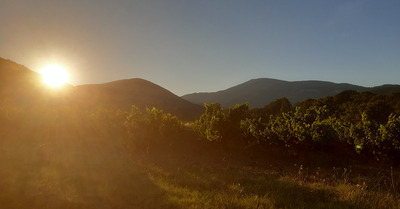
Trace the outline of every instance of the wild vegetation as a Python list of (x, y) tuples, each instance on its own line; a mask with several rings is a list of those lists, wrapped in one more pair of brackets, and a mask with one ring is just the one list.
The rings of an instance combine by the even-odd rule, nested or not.
[(399, 143), (400, 137), (400, 123), (399, 94), (379, 95), (368, 93), (359, 93), (352, 91), (346, 91), (336, 96), (315, 100), (307, 100), (292, 107), (290, 103), (286, 98), (280, 99), (262, 108), (249, 110), (247, 104), (237, 105), (224, 111), (219, 104), (205, 104), (206, 112), (194, 124), (195, 131), (202, 137), (211, 141), (222, 141), (243, 140), (247, 140), (247, 145), (277, 146), (286, 149), (289, 155), (326, 154), (336, 158), (340, 152), (340, 157), (348, 157), (389, 162), (398, 164), (400, 149)]
[(195, 122), (185, 122), (170, 114), (156, 108), (141, 109), (135, 106), (129, 112), (101, 107), (83, 109), (56, 96), (45, 102), (22, 108), (6, 101), (0, 104), (0, 204), (5, 208), (396, 208), (400, 207), (400, 175), (399, 171), (400, 137), (400, 94), (379, 95), (347, 91), (332, 97), (304, 101), (293, 106), (285, 97), (260, 108), (250, 110), (247, 104), (240, 104), (226, 110), (217, 103), (205, 105), (205, 111)]

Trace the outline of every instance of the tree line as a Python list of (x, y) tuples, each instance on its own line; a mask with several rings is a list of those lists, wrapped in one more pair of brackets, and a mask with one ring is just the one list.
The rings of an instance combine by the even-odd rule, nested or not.
[(205, 104), (205, 111), (195, 122), (183, 122), (173, 115), (156, 108), (141, 109), (135, 106), (129, 112), (101, 107), (86, 109), (76, 106), (67, 104), (49, 107), (39, 106), (23, 109), (4, 103), (0, 104), (0, 135), (25, 129), (32, 126), (36, 128), (51, 128), (58, 124), (66, 129), (70, 128), (72, 132), (76, 131), (115, 135), (124, 137), (132, 144), (138, 147), (147, 147), (157, 144), (164, 144), (184, 140), (189, 141), (194, 136), (206, 143), (224, 145), (238, 149), (244, 149), (251, 147), (278, 148), (284, 150), (290, 155), (298, 155), (302, 153), (326, 153), (336, 156), (359, 156), (359, 158), (396, 162), (400, 159), (400, 93), (394, 93), (386, 95), (378, 95), (366, 92), (345, 91), (337, 95), (318, 99), (310, 99), (293, 105), (285, 98), (278, 99), (262, 108), (250, 109), (247, 103), (224, 109), (219, 103)]
[(194, 124), (195, 131), (203, 138), (212, 141), (240, 140), (255, 145), (272, 146), (284, 148), (288, 153), (293, 155), (306, 152), (321, 153), (321, 152), (344, 156), (354, 154), (358, 154), (361, 158), (383, 161), (397, 161), (400, 156), (400, 94), (394, 93), (387, 95), (377, 95), (370, 93), (360, 93), (353, 91), (346, 91), (337, 95), (320, 99), (310, 99), (292, 106), (286, 98), (279, 99), (262, 108), (254, 109), (249, 109), (246, 103), (225, 110), (217, 103), (205, 105), (206, 111)]

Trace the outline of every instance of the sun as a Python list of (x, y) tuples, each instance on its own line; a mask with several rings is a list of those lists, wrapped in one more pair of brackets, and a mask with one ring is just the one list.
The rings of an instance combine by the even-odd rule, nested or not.
[(69, 79), (68, 72), (62, 67), (58, 65), (53, 65), (55, 64), (51, 65), (48, 65), (42, 69), (40, 73), (41, 73), (42, 77), (44, 83), (52, 87), (59, 87), (66, 83)]

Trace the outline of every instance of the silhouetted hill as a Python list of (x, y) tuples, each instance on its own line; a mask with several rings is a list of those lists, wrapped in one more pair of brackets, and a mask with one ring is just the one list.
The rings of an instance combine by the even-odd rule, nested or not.
[(376, 94), (386, 94), (391, 93), (400, 92), (400, 85), (394, 85), (386, 84), (384, 85), (383, 85), (371, 88), (367, 91), (369, 91)]
[(288, 98), (291, 103), (299, 102), (311, 98), (320, 98), (335, 95), (345, 90), (364, 91), (371, 91), (375, 93), (387, 93), (400, 90), (400, 85), (386, 85), (378, 87), (370, 88), (344, 83), (337, 83), (321, 81), (295, 81), (291, 82), (267, 78), (260, 78), (258, 79), (254, 79), (222, 91), (207, 93), (195, 93), (182, 96), (182, 98), (194, 103), (198, 104), (218, 102), (224, 107), (231, 107), (236, 104), (240, 104), (245, 102), (249, 102), (250, 107), (254, 108), (257, 107), (262, 107), (277, 99), (284, 97)]
[(30, 70), (24, 66), (16, 63), (10, 60), (0, 58), (0, 103), (5, 102), (16, 104), (29, 104), (37, 100), (43, 86), (41, 82), (40, 74)]
[(154, 107), (165, 110), (165, 111), (176, 115), (182, 119), (189, 120), (194, 120), (202, 113), (203, 107), (199, 105), (193, 104), (185, 100), (165, 89), (149, 81), (137, 78), (132, 79), (120, 80), (102, 84), (93, 84), (76, 86), (74, 91), (78, 92), (80, 98), (87, 104), (91, 106), (99, 105), (115, 107), (129, 111), (132, 105), (135, 105), (143, 109), (146, 107)]
[(90, 108), (99, 106), (108, 107), (113, 107), (128, 111), (130, 110), (132, 104), (144, 109), (146, 107), (155, 107), (178, 116), (182, 119), (189, 120), (196, 119), (203, 111), (203, 103), (219, 102), (223, 107), (227, 107), (246, 102), (249, 102), (251, 108), (262, 107), (279, 98), (286, 97), (293, 103), (299, 102), (311, 98), (320, 98), (335, 95), (345, 90), (366, 91), (370, 91), (374, 93), (382, 94), (394, 92), (400, 92), (400, 85), (386, 85), (370, 88), (348, 84), (343, 84), (321, 81), (296, 81), (292, 82), (266, 78), (254, 79), (249, 81), (225, 90), (211, 93), (196, 93), (186, 95), (180, 98), (169, 91), (151, 82), (141, 79), (129, 79), (116, 81), (103, 84), (92, 84), (77, 86), (66, 85), (62, 90), (53, 90), (44, 85), (39, 74), (23, 66), (12, 61), (0, 58), (0, 105), (6, 103), (12, 105), (31, 105), (62, 104), (73, 105), (84, 108), (86, 107)]
[(60, 89), (51, 89), (43, 84), (40, 74), (12, 61), (0, 58), (0, 104), (17, 105), (23, 108), (34, 105), (57, 105), (62, 104), (71, 106), (72, 105), (78, 108), (111, 107), (119, 108), (128, 112), (133, 104), (143, 109), (147, 107), (151, 108), (156, 107), (165, 111), (173, 114), (184, 120), (192, 120), (197, 118), (203, 111), (203, 107), (199, 105), (193, 104), (175, 95), (169, 91), (151, 82), (141, 79), (130, 79), (111, 82), (103, 84), (95, 84), (76, 86), (66, 85)]

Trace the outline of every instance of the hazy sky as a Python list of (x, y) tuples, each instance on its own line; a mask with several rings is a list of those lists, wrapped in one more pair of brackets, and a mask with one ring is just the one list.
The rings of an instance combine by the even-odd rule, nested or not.
[(70, 73), (72, 84), (101, 83), (122, 79), (140, 77), (156, 83), (178, 95), (196, 92), (221, 90), (254, 78), (265, 77), (286, 80), (321, 80), (351, 83), (366, 86), (373, 86), (387, 83), (400, 84), (400, 0), (394, 0), (234, 0), (67, 0), (0, 0), (0, 57), (10, 59), (37, 71), (49, 63), (58, 63), (66, 67)]

